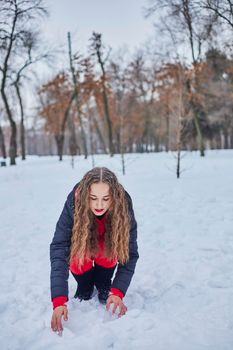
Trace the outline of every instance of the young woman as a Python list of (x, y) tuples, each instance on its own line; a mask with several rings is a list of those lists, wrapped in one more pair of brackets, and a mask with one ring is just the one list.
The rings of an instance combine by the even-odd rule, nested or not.
[[(127, 310), (123, 300), (135, 270), (136, 262), (139, 257), (137, 243), (137, 223), (135, 219), (131, 198), (118, 181), (114, 173), (104, 167), (96, 167), (86, 173), (82, 179), (69, 194), (65, 203), (63, 210), (57, 223), (55, 233), (50, 248), (51, 274), (51, 297), (53, 305), (53, 313), (51, 323), (51, 330), (61, 332), (63, 329), (61, 319), (68, 320), (68, 311), (66, 303), (68, 299), (68, 279), (70, 270), (77, 283), (77, 290), (74, 297), (80, 300), (89, 300), (92, 296), (95, 286), (98, 292), (99, 303), (105, 304), (108, 311), (111, 303), (113, 305), (113, 314), (119, 307), (119, 316), (124, 315)], [(113, 282), (112, 278), (116, 267), (116, 271)]]

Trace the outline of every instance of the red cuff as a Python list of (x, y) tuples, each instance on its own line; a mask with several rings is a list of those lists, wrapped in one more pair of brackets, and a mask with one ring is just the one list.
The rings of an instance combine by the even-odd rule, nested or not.
[(124, 295), (122, 291), (120, 289), (116, 288), (111, 288), (110, 290), (110, 294), (111, 293), (114, 295), (119, 296), (122, 300), (124, 296)]
[(57, 308), (56, 307), (64, 305), (64, 303), (69, 299), (65, 296), (56, 296), (58, 297), (54, 297), (52, 300), (53, 305), (53, 309)]

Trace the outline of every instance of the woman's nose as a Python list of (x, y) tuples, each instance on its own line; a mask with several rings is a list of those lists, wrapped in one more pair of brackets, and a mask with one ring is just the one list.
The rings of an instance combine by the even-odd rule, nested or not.
[(97, 209), (102, 209), (103, 207), (103, 202), (100, 200), (98, 200), (97, 203)]

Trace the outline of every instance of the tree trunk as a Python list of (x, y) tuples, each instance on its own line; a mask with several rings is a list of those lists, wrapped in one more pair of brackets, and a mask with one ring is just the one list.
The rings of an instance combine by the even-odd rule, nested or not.
[(128, 150), (126, 150), (130, 153), (134, 152), (133, 151), (133, 140), (130, 136), (128, 142)]
[(104, 139), (101, 132), (97, 121), (95, 117), (93, 116), (94, 127), (95, 127), (97, 134), (99, 138), (101, 144), (105, 153), (107, 153), (107, 151)]
[(223, 131), (224, 145), (224, 149), (229, 149), (229, 137), (228, 128), (226, 127), (224, 127)]
[(178, 180), (180, 177), (180, 162), (181, 156), (180, 158), (181, 153), (180, 149), (178, 146), (177, 155), (177, 162), (176, 173)]
[(25, 144), (25, 136), (24, 119), (24, 111), (23, 106), (22, 99), (18, 82), (15, 82), (15, 87), (17, 95), (19, 101), (20, 111), (21, 118), (20, 123), (20, 136), (21, 150), (21, 154), (22, 160), (24, 160), (26, 159)]
[(165, 118), (166, 122), (166, 134), (165, 139), (166, 137), (165, 142), (165, 149), (167, 153), (169, 150), (169, 112), (167, 112), (167, 114)]
[(53, 155), (52, 144), (52, 140), (53, 140), (50, 133), (49, 135), (48, 133), (48, 153), (51, 157)]
[(221, 145), (222, 141), (221, 143), (221, 132), (220, 129), (218, 133), (216, 133), (215, 141), (216, 139), (216, 149), (221, 149), (222, 148)]
[(108, 138), (108, 143), (110, 156), (113, 156), (114, 154), (113, 134), (112, 131), (112, 122), (110, 116), (109, 107), (109, 103), (107, 94), (106, 83), (106, 77), (105, 66), (104, 68), (105, 61), (103, 61), (101, 50), (102, 50), (101, 34), (93, 33), (94, 35), (95, 46), (95, 50), (97, 57), (102, 73), (101, 79), (101, 83), (102, 91), (101, 91), (103, 99), (104, 111), (105, 121), (107, 126)]
[(16, 165), (17, 147), (17, 143), (16, 139), (17, 135), (17, 131), (16, 124), (13, 119), (12, 115), (8, 102), (5, 92), (6, 82), (8, 71), (8, 61), (9, 61), (13, 45), (14, 40), (14, 36), (15, 28), (18, 14), (17, 12), (14, 16), (12, 24), (11, 31), (9, 39), (9, 45), (7, 48), (7, 50), (2, 70), (1, 92), (1, 94), (6, 111), (10, 124), (11, 128), (10, 145), (9, 155), (10, 157), (10, 165)]
[(93, 169), (95, 166), (94, 152), (93, 135), (93, 128), (92, 115), (93, 114), (89, 113), (89, 125), (88, 123), (89, 127), (90, 141), (90, 149), (92, 164)]
[(77, 154), (77, 141), (76, 137), (75, 128), (74, 122), (72, 117), (70, 116), (68, 119), (69, 137), (69, 147), (70, 155), (73, 156)]
[(112, 135), (112, 123), (110, 118), (108, 102), (107, 94), (105, 86), (105, 72), (103, 69), (104, 78), (102, 78), (102, 92), (104, 105), (105, 115), (105, 119), (107, 126), (108, 134), (108, 138), (109, 150), (110, 156), (113, 156), (114, 154), (114, 149)]
[(177, 139), (176, 137), (177, 143), (177, 161), (176, 174), (178, 180), (180, 178), (181, 160), (181, 153), (182, 135), (182, 124), (183, 106), (183, 89), (182, 91), (183, 83), (183, 78), (181, 69), (179, 69), (179, 98), (178, 103), (179, 101), (178, 107), (179, 109), (178, 110), (179, 116), (178, 114), (177, 133)]
[(205, 156), (205, 150), (203, 137), (202, 132), (200, 126), (199, 119), (196, 113), (194, 111), (194, 121), (197, 133), (199, 148), (201, 157)]
[(157, 135), (155, 138), (155, 152), (159, 152), (159, 138)]
[(120, 122), (119, 139), (119, 145), (121, 157), (122, 171), (122, 172), (124, 176), (126, 171), (125, 166), (125, 159), (124, 155), (125, 149), (125, 145), (123, 136), (123, 132), (124, 120), (123, 114), (121, 108), (121, 103), (119, 106)]
[(2, 155), (2, 156), (5, 160), (7, 157), (6, 153), (5, 140), (2, 128), (1, 127), (0, 125), (0, 147)]
[(55, 135), (55, 139), (57, 147), (57, 153), (59, 157), (59, 161), (62, 161), (63, 157), (63, 153), (64, 139), (64, 134), (59, 134), (61, 135)]
[(25, 160), (26, 158), (26, 154), (25, 137), (25, 132), (24, 121), (25, 120), (21, 119), (20, 126), (20, 134), (21, 150), (21, 154), (22, 160)]
[(5, 92), (3, 88), (1, 88), (1, 93), (6, 110), (8, 118), (10, 122), (11, 129), (10, 144), (9, 154), (10, 158), (10, 165), (16, 165), (17, 148), (17, 144), (16, 140), (17, 132), (16, 124), (12, 117), (12, 113), (11, 113), (7, 99)]
[(233, 128), (231, 128), (230, 141), (230, 148), (233, 149)]
[(150, 115), (145, 101), (144, 104), (145, 112), (144, 116), (145, 122), (144, 126), (144, 130), (142, 140), (143, 138), (143, 143), (145, 146), (145, 150), (148, 154), (149, 150), (149, 140), (150, 124)]
[(116, 130), (115, 135), (116, 133), (116, 153), (120, 154), (121, 152), (121, 147), (120, 142), (121, 144), (120, 137), (121, 139), (120, 134), (121, 131), (120, 130)]

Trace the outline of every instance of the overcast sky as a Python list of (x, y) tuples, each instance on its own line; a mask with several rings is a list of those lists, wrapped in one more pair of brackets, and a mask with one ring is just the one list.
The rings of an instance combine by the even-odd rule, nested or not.
[[(143, 7), (147, 6), (149, 0), (44, 0), (50, 16), (42, 22), (42, 35), (53, 49), (62, 49), (60, 54), (56, 54), (55, 59), (50, 67), (38, 62), (36, 70), (37, 71), (36, 84), (39, 85), (52, 78), (58, 71), (69, 67), (67, 36), (67, 32), (70, 31), (72, 38), (72, 49), (73, 53), (78, 51), (84, 54), (89, 45), (89, 41), (93, 31), (100, 32), (103, 36), (103, 41), (106, 46), (116, 50), (119, 48), (124, 49), (125, 44), (129, 49), (129, 53), (133, 52), (153, 36), (154, 31), (151, 19), (147, 20), (144, 17)], [(34, 94), (30, 88), (25, 90), (25, 95), (29, 105), (34, 105), (33, 98)]]
[(105, 44), (110, 46), (114, 49), (127, 45), (132, 50), (137, 47), (152, 35), (153, 30), (152, 20), (146, 20), (143, 15), (143, 8), (148, 4), (148, 0), (59, 0), (46, 0), (46, 2), (50, 15), (43, 27), (45, 37), (52, 43), (65, 44), (67, 39), (67, 32), (70, 31), (77, 44), (77, 41), (81, 48), (86, 48), (88, 44), (88, 40), (91, 36), (93, 31), (99, 32), (103, 34), (103, 40)]

